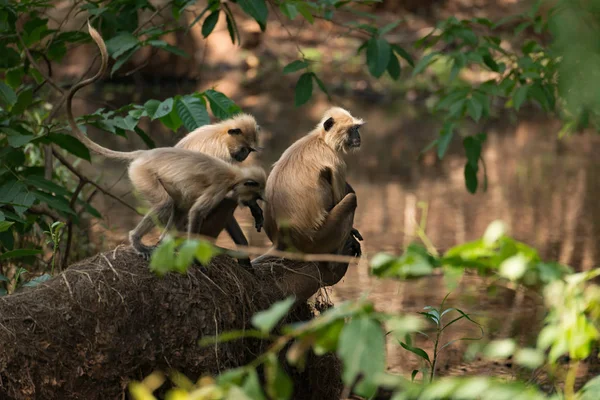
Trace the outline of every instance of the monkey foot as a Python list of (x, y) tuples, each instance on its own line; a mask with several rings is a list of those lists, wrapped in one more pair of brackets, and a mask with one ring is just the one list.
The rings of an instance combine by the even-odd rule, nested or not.
[[(351, 255), (355, 257), (359, 257), (362, 255), (362, 251), (360, 243), (356, 240), (354, 236), (353, 236), (348, 240), (350, 240), (349, 247)], [(362, 241), (362, 236), (361, 239)]]
[(356, 239), (360, 241), (363, 241), (363, 237), (362, 236), (358, 230), (354, 228), (352, 228), (351, 231), (350, 230), (352, 236)]
[(146, 261), (150, 260), (152, 254), (154, 249), (155, 249), (155, 246), (149, 247), (144, 246), (143, 248), (135, 248), (134, 246), (134, 249), (138, 255)]

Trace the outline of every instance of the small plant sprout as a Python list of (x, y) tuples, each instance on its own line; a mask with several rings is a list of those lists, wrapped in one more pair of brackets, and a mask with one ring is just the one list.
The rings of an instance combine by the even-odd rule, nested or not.
[[(404, 342), (399, 341), (400, 345), (405, 349), (418, 356), (425, 366), (418, 370), (413, 370), (411, 377), (413, 381), (420, 371), (423, 375), (423, 382), (425, 382), (425, 377), (429, 374), (429, 382), (433, 382), (438, 357), (441, 351), (448, 346), (457, 341), (476, 340), (482, 340), (484, 333), (483, 328), (479, 323), (475, 321), (465, 312), (455, 307), (444, 308), (447, 299), (450, 293), (448, 293), (441, 302), (439, 309), (429, 306), (424, 307), (424, 311), (418, 313), (426, 317), (426, 319), (434, 324), (433, 331), (436, 334), (434, 338), (422, 331), (416, 332), (434, 343), (433, 354), (431, 358), (424, 349), (414, 346), (412, 342), (411, 336), (407, 334)], [(441, 345), (441, 341), (442, 333), (449, 327), (463, 318), (480, 328), (481, 336), (477, 338), (464, 337), (452, 340)], [(444, 316), (448, 315), (455, 311), (455, 318), (444, 324)]]
[(53, 275), (55, 266), (56, 259), (60, 250), (59, 247), (62, 236), (65, 223), (61, 221), (55, 221), (50, 227), (49, 231), (44, 231), (44, 234), (48, 237), (46, 241), (46, 245), (52, 245), (53, 249), (52, 257), (51, 262), (51, 275)]

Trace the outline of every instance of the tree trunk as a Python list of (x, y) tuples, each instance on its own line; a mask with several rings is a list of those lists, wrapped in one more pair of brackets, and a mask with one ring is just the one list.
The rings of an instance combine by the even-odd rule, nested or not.
[[(312, 318), (313, 312), (305, 300), (323, 286), (336, 283), (345, 273), (348, 265), (299, 262), (263, 256), (253, 261), (254, 273), (248, 272), (227, 256), (217, 256), (207, 268), (193, 266), (186, 274), (170, 273), (161, 279), (150, 272), (147, 262), (143, 261), (128, 247), (120, 247), (75, 264), (54, 278), (35, 287), (0, 298), (0, 399), (119, 399), (127, 397), (127, 383), (131, 380), (141, 379), (155, 370), (167, 371), (174, 369), (194, 379), (248, 363), (263, 351), (269, 343), (253, 339), (245, 339), (204, 348), (198, 346), (198, 340), (205, 336), (213, 336), (229, 330), (249, 328), (252, 314), (293, 293), (300, 299), (286, 321), (300, 321)], [(339, 399), (341, 387), (339, 362), (334, 356), (318, 357), (312, 355), (303, 372), (287, 369), (295, 383), (295, 398)]]

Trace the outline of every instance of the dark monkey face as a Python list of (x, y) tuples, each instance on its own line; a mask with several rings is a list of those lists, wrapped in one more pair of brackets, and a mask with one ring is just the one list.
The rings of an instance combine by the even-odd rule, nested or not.
[[(238, 162), (243, 162), (248, 157), (251, 152), (257, 151), (255, 148), (247, 144), (243, 145), (230, 150), (230, 156)], [(233, 136), (242, 137), (242, 130), (238, 128), (233, 129), (229, 129), (228, 134)]]
[(359, 129), (362, 126), (357, 124), (358, 125), (354, 125), (348, 129), (346, 143), (349, 148), (359, 148), (361, 144), (361, 139)]

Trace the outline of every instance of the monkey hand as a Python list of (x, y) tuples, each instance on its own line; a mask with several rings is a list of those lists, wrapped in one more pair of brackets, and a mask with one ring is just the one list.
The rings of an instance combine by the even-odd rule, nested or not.
[(248, 207), (249, 207), (253, 217), (254, 217), (255, 223), (255, 228), (256, 228), (258, 232), (260, 232), (263, 226), (264, 221), (263, 212), (259, 205), (258, 205), (256, 201), (249, 203)]
[(350, 235), (347, 240), (345, 247), (345, 254), (347, 254), (356, 257), (360, 257), (362, 256), (362, 252), (361, 245), (354, 236), (355, 235)]
[(363, 241), (363, 237), (362, 236), (358, 230), (354, 228), (352, 228), (351, 231), (350, 230), (352, 236), (356, 239), (360, 241)]

